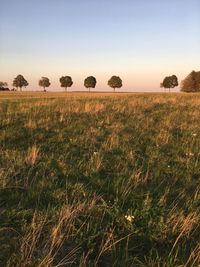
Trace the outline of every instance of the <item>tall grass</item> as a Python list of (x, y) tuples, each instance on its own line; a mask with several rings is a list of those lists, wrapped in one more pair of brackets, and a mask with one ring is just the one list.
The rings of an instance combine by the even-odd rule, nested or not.
[(115, 94), (67, 94), (1, 93), (0, 98), (0, 266), (31, 266), (49, 267), (68, 266), (90, 267), (96, 266), (160, 266), (198, 266), (200, 262), (200, 245), (199, 241), (200, 223), (200, 182), (200, 96), (181, 94)]

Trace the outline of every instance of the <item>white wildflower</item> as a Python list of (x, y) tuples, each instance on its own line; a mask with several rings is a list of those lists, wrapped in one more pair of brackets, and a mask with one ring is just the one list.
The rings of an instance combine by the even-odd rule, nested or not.
[(96, 151), (94, 151), (94, 155), (97, 155), (99, 153)]
[(195, 133), (191, 134), (195, 137), (198, 135)]
[(125, 215), (125, 219), (130, 222), (132, 222), (133, 221), (135, 217), (131, 215)]

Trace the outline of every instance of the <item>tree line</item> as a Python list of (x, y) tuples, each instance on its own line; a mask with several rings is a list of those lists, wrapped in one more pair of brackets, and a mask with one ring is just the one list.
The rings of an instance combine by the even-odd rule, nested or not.
[[(12, 85), (18, 90), (19, 88), (21, 92), (23, 87), (25, 87), (26, 88), (29, 84), (23, 75), (19, 74), (13, 81)], [(122, 79), (118, 76), (113, 76), (109, 79), (108, 84), (115, 92), (116, 87), (117, 88), (121, 88), (123, 86), (122, 81)], [(63, 76), (59, 79), (60, 85), (61, 87), (65, 88), (65, 91), (73, 85), (73, 81), (71, 77), (69, 76)], [(97, 81), (95, 77), (91, 76), (88, 76), (84, 81), (84, 85), (90, 92), (91, 88), (96, 88)], [(46, 88), (47, 88), (51, 85), (50, 80), (48, 77), (41, 77), (41, 78), (38, 83), (39, 86), (43, 88), (43, 91), (46, 92)], [(3, 87), (8, 85), (8, 84), (4, 82), (0, 82), (0, 87)]]
[[(187, 75), (185, 79), (181, 82), (180, 88), (182, 92), (191, 92), (195, 93), (196, 92), (200, 92), (200, 71), (193, 71)], [(170, 92), (170, 88), (174, 88), (174, 87), (178, 86), (178, 80), (176, 76), (174, 75), (166, 77), (165, 77), (163, 81), (160, 85), (160, 86), (165, 88), (165, 91), (167, 87), (168, 88)]]
[[(200, 92), (200, 71), (192, 71), (181, 83), (181, 91), (184, 92)], [(164, 88), (164, 90), (168, 89), (170, 92), (170, 89), (175, 87), (179, 85), (177, 76), (175, 75), (170, 75), (172, 76), (167, 76), (165, 77), (160, 85), (161, 88)], [(29, 84), (25, 78), (24, 79), (23, 75), (19, 74), (13, 81), (12, 85), (18, 90), (18, 89), (22, 90), (23, 86), (24, 87), (26, 88)], [(108, 81), (108, 86), (109, 86), (115, 91), (116, 88), (120, 88), (123, 86), (122, 81), (122, 79), (118, 76), (112, 76)], [(72, 87), (73, 83), (72, 77), (68, 76), (63, 76), (59, 79), (60, 85), (61, 87), (66, 89), (65, 90), (66, 92), (68, 88)], [(89, 91), (90, 93), (90, 90), (95, 88), (97, 83), (96, 77), (90, 76), (84, 80), (84, 85)], [(41, 78), (38, 83), (40, 87), (42, 87), (44, 92), (46, 92), (46, 88), (47, 88), (51, 85), (50, 81), (48, 77), (41, 77)], [(9, 90), (9, 88), (5, 88), (7, 87), (4, 87), (9, 85), (5, 82), (0, 82), (0, 90)]]

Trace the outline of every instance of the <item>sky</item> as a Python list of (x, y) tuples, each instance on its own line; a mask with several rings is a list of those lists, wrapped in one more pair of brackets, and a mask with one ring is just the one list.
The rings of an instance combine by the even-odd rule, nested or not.
[(106, 83), (112, 75), (120, 76), (123, 81), (123, 87), (120, 91), (160, 91), (159, 87), (164, 77), (173, 74), (177, 75), (180, 82), (193, 70), (200, 70), (200, 0), (64, 0), (0, 0), (0, 81), (5, 81), (12, 85), (12, 81), (18, 74), (22, 74), (29, 83), (27, 90), (39, 90), (38, 81), (42, 75), (50, 78), (51, 84), (49, 90), (53, 91), (64, 90), (60, 87), (59, 80), (61, 76), (71, 75), (74, 82), (72, 90), (84, 90), (83, 81), (88, 76), (95, 76), (97, 80), (96, 90), (110, 90)]

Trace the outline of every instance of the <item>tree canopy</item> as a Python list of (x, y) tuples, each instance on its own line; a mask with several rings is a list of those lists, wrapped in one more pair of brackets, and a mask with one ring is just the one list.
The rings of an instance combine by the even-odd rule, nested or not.
[(181, 91), (186, 92), (200, 92), (200, 71), (193, 71), (182, 81), (181, 86)]
[(69, 76), (63, 76), (59, 79), (61, 86), (62, 87), (64, 87), (67, 91), (67, 88), (72, 86), (73, 84), (72, 78)]
[(112, 76), (108, 82), (108, 85), (112, 88), (114, 89), (114, 92), (116, 88), (121, 88), (122, 86), (122, 81), (120, 77), (118, 76)]
[(178, 79), (176, 75), (172, 75), (170, 76), (165, 77), (162, 83), (161, 82), (161, 87), (165, 87), (163, 88), (167, 89), (165, 88), (169, 89), (170, 92), (170, 89), (175, 87), (178, 86)]
[(42, 77), (39, 81), (39, 86), (43, 87), (44, 91), (46, 91), (45, 88), (50, 86), (51, 84), (49, 80), (50, 79), (46, 77)]
[(23, 86), (24, 87), (28, 86), (28, 83), (22, 75), (21, 74), (17, 76), (13, 81), (13, 86), (17, 88), (20, 88), (21, 91)]
[(84, 86), (87, 88), (89, 88), (89, 92), (91, 88), (95, 88), (96, 86), (96, 82), (97, 84), (96, 78), (92, 76), (87, 77), (84, 81)]

